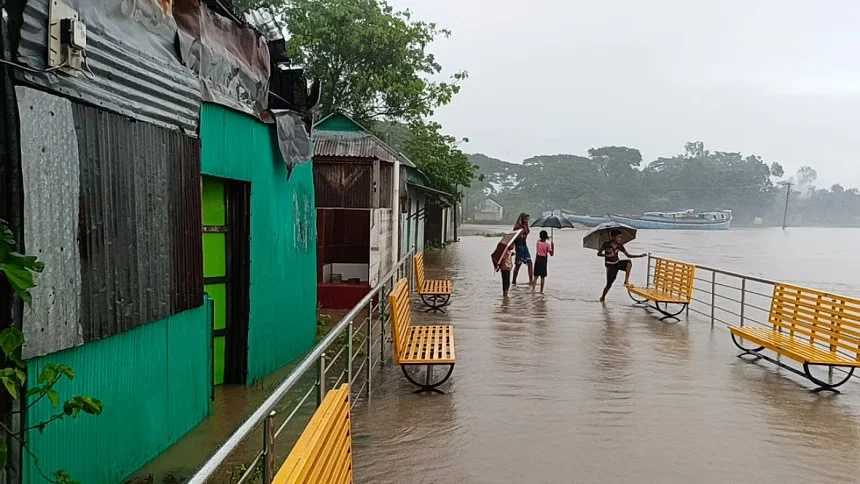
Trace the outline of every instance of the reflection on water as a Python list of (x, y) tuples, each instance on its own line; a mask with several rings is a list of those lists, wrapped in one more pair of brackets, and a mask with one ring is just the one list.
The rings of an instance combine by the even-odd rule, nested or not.
[[(557, 256), (551, 260), (545, 296), (534, 294), (525, 286), (513, 287), (509, 301), (502, 301), (500, 284), (488, 261), (496, 239), (470, 236), (445, 251), (427, 255), (428, 276), (453, 278), (455, 295), (447, 315), (415, 314), (416, 324), (439, 321), (456, 325), (458, 362), (446, 395), (417, 395), (391, 363), (376, 380), (372, 405), (360, 405), (353, 414), (357, 480), (366, 483), (457, 483), (664, 482), (668, 483), (781, 482), (853, 482), (859, 469), (860, 384), (848, 383), (843, 395), (814, 395), (804, 381), (771, 365), (744, 362), (738, 358), (726, 330), (694, 316), (677, 324), (659, 322), (653, 314), (633, 306), (619, 285), (611, 293), (605, 306), (597, 302), (604, 279), (601, 261), (581, 247), (581, 231), (556, 232)], [(640, 232), (639, 240), (629, 245), (632, 253), (642, 251), (850, 294), (860, 294), (860, 276), (832, 260), (855, 260), (852, 242), (860, 230), (793, 229), (786, 232), (775, 230), (735, 230), (724, 232)], [(644, 284), (644, 261), (635, 261), (634, 282)]]

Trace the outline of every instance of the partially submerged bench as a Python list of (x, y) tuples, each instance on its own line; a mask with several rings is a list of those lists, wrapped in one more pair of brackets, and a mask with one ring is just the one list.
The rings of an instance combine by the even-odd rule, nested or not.
[(429, 280), (425, 278), (423, 253), (417, 253), (414, 257), (414, 264), (417, 287), (417, 293), (421, 296), (422, 302), (429, 308), (425, 311), (443, 311), (442, 308), (448, 304), (452, 293), (450, 280)]
[[(409, 381), (420, 388), (416, 392), (433, 391), (441, 393), (437, 388), (449, 379), (456, 361), (455, 352), (453, 327), (449, 325), (411, 326), (411, 306), (407, 279), (403, 278), (397, 282), (390, 296), (390, 304), (392, 313), (391, 324), (395, 363), (400, 365), (404, 375)], [(426, 365), (426, 371), (423, 383), (410, 374), (409, 369)], [(447, 366), (447, 371), (441, 379), (435, 379), (433, 373), (434, 366)]]
[[(819, 386), (812, 391), (818, 392), (824, 390), (834, 391), (851, 377), (856, 367), (860, 366), (860, 300), (786, 284), (778, 283), (774, 287), (769, 317), (769, 327), (730, 327), (733, 342), (744, 352), (738, 356), (750, 355), (770, 361), (810, 380)], [(814, 376), (810, 371), (815, 365), (829, 368), (845, 367), (847, 376), (836, 382), (830, 381), (826, 382)], [(762, 353), (765, 348), (802, 364), (802, 372)], [(744, 347), (741, 341), (748, 341), (759, 346), (752, 348)]]
[(344, 383), (339, 389), (329, 391), (298, 440), (272, 482), (276, 484), (315, 484), (319, 483), (342, 484), (351, 484), (353, 480), (350, 408), (350, 386)]
[[(674, 260), (657, 258), (652, 285), (645, 288), (640, 288), (633, 286), (626, 286), (630, 297), (638, 304), (645, 304), (653, 301), (653, 308), (663, 314), (661, 321), (671, 318), (679, 320), (677, 316), (687, 308), (692, 298), (696, 266)], [(669, 312), (670, 305), (681, 307), (676, 312)]]

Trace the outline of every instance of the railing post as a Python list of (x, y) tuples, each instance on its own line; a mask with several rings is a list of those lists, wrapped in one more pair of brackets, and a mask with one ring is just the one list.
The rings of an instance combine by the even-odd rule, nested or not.
[(646, 287), (650, 287), (651, 283), (651, 274), (652, 260), (652, 256), (651, 252), (648, 252), (647, 258), (646, 279)]
[(745, 314), (745, 298), (746, 282), (746, 278), (743, 278), (741, 288), (740, 311), (740, 326), (744, 326)]
[(353, 321), (350, 321), (348, 326), (347, 333), (348, 337), (347, 342), (347, 382), (351, 388), (353, 383), (352, 378), (353, 348)]
[(716, 294), (715, 296), (716, 280), (716, 272), (712, 271), (711, 292), (711, 313), (710, 317), (711, 321), (711, 326), (713, 326), (715, 321), (715, 300)]
[(326, 393), (326, 354), (322, 353), (319, 360), (319, 371), (318, 394), (318, 398), (317, 407), (319, 407), (325, 397)]
[(276, 411), (272, 410), (264, 421), (263, 438), (263, 484), (269, 484), (273, 481), (275, 473), (275, 431), (276, 427), (275, 422)]
[(385, 362), (384, 350), (385, 346), (385, 305), (387, 300), (386, 291), (386, 287), (384, 284), (380, 291), (381, 297), (379, 304), (380, 337), (379, 347), (380, 349), (380, 367), (384, 366)]
[(366, 340), (367, 344), (366, 355), (367, 376), (366, 374), (367, 386), (367, 397), (369, 398), (371, 393), (372, 375), (372, 343), (373, 345), (372, 336), (373, 333), (372, 328), (372, 312), (369, 312), (369, 315), (367, 323)]

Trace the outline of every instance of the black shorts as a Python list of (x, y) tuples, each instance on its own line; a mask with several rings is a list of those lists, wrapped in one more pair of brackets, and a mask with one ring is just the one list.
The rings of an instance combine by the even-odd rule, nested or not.
[(535, 260), (534, 269), (534, 277), (547, 277), (547, 268), (548, 258), (545, 256), (537, 256)]
[(631, 262), (630, 260), (620, 260), (616, 262), (611, 264), (606, 264), (607, 287), (612, 285), (616, 278), (619, 271), (626, 271)]
[(510, 287), (511, 277), (511, 270), (504, 270), (504, 269), (499, 272), (501, 273), (502, 285), (503, 291), (506, 292), (508, 291)]

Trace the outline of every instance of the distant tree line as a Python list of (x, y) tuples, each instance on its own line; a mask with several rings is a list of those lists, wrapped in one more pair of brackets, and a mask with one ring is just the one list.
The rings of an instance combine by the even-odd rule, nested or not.
[(794, 225), (821, 225), (860, 226), (860, 191), (835, 185), (828, 189), (815, 187), (817, 172), (805, 165), (792, 177), (787, 177), (780, 163), (768, 163), (756, 155), (744, 155), (738, 152), (708, 151), (703, 142), (686, 142), (683, 153), (667, 158), (661, 157), (645, 165), (638, 149), (614, 146), (590, 149), (587, 156), (571, 155), (548, 155), (529, 158), (520, 165), (508, 163), (482, 155), (470, 155), (470, 160), (477, 165), (481, 175), (466, 193), (466, 218), (473, 207), (485, 198), (493, 199), (505, 208), (505, 220), (510, 223), (520, 212), (537, 213), (553, 209), (566, 209), (580, 214), (603, 215), (608, 213), (637, 214), (647, 211), (706, 210), (729, 209), (735, 211), (735, 224), (752, 225), (758, 219), (765, 225), (781, 225), (787, 190), (790, 182), (789, 222)]

